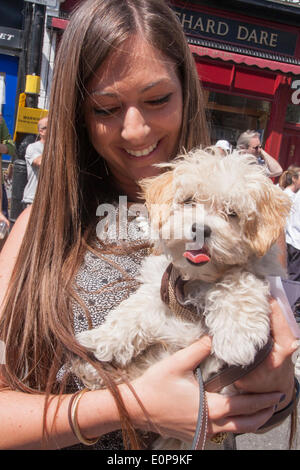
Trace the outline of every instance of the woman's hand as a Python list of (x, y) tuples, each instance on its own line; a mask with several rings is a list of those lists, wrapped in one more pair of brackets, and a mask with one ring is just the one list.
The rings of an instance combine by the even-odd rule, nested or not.
[[(195, 343), (152, 366), (140, 377), (133, 382), (134, 389), (146, 410), (152, 424), (151, 426), (129, 389), (124, 385), (120, 386), (124, 398), (130, 414), (136, 427), (157, 432), (162, 435), (176, 438), (186, 441), (192, 441), (195, 432), (198, 414), (199, 400), (199, 387), (193, 372), (198, 365), (211, 353), (211, 339), (206, 335)], [(271, 417), (274, 412), (274, 406), (279, 403), (282, 393), (265, 393), (228, 397), (214, 393), (207, 393), (208, 415), (208, 436), (223, 431), (231, 431), (239, 433), (255, 431)]]
[(249, 392), (261, 393), (268, 392), (279, 392), (285, 396), (277, 410), (284, 408), (292, 399), (294, 388), (294, 365), (291, 359), (292, 354), (297, 350), (298, 344), (297, 340), (291, 331), (286, 319), (283, 314), (277, 302), (271, 299), (271, 333), (274, 341), (274, 345), (272, 350), (268, 357), (255, 369), (240, 380), (234, 384), (238, 389)]

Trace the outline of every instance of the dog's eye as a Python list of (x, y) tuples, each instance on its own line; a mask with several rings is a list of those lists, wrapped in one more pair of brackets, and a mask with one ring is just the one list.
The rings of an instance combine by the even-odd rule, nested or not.
[(237, 217), (237, 213), (236, 212), (232, 210), (228, 210), (227, 213), (228, 216), (234, 218), (232, 217)]
[(195, 200), (194, 202), (193, 198), (189, 197), (191, 198), (187, 198), (187, 199), (183, 201), (183, 204), (195, 204)]

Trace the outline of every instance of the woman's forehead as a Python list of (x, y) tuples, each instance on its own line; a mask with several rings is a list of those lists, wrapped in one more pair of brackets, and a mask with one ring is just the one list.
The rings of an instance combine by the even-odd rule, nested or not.
[(176, 69), (174, 62), (166, 57), (157, 49), (153, 47), (146, 41), (139, 37), (134, 40), (129, 40), (124, 43), (122, 47), (115, 50), (103, 63), (93, 75), (89, 81), (87, 86), (89, 93), (101, 93), (113, 89), (121, 87), (122, 85), (139, 84), (141, 90), (144, 88), (151, 87), (154, 83), (158, 82), (163, 84), (172, 81), (177, 78)]

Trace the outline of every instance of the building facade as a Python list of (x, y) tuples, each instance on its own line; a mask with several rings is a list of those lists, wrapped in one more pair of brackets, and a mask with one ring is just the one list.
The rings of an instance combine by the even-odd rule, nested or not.
[[(13, 135), (14, 129), (16, 109), (16, 99), (18, 87), (18, 81), (23, 43), (23, 18), (22, 14), (23, 0), (10, 0), (9, 2), (4, 0), (0, 5), (0, 110), (6, 122), (11, 135)], [(11, 156), (3, 155), (4, 160), (9, 160)]]
[(177, 16), (185, 32), (196, 62), (198, 73), (205, 89), (206, 107), (209, 121), (211, 125), (211, 137), (213, 142), (219, 139), (226, 139), (234, 145), (240, 133), (248, 129), (254, 129), (259, 131), (266, 150), (286, 168), (291, 164), (300, 165), (300, 2), (260, 1), (236, 1), (222, 2), (207, 2), (201, 1), (183, 2), (177, 1), (172, 2)]
[[(254, 129), (260, 132), (265, 149), (286, 168), (291, 164), (300, 164), (300, 0), (228, 0), (224, 2), (213, 0), (171, 0), (171, 4), (184, 30), (196, 63), (199, 76), (205, 91), (205, 104), (213, 143), (219, 139), (226, 139), (234, 146), (239, 134), (248, 129)], [(42, 84), (38, 107), (47, 108), (56, 45), (68, 22), (68, 15), (81, 0), (43, 0), (47, 2), (55, 2), (55, 7), (52, 12), (47, 6), (43, 52), (43, 59), (41, 76)]]

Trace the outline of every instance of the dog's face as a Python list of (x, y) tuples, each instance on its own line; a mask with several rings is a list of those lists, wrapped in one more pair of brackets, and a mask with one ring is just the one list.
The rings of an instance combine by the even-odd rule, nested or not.
[(171, 257), (173, 263), (186, 278), (212, 281), (217, 279), (229, 268), (235, 265), (245, 265), (250, 258), (263, 256), (276, 241), (283, 229), (290, 209), (290, 200), (282, 190), (274, 185), (263, 173), (263, 169), (258, 165), (253, 157), (235, 152), (231, 155), (222, 157), (208, 153), (202, 150), (197, 150), (175, 160), (169, 164), (170, 170), (157, 177), (141, 182), (150, 218), (152, 233), (157, 233), (164, 252)]

